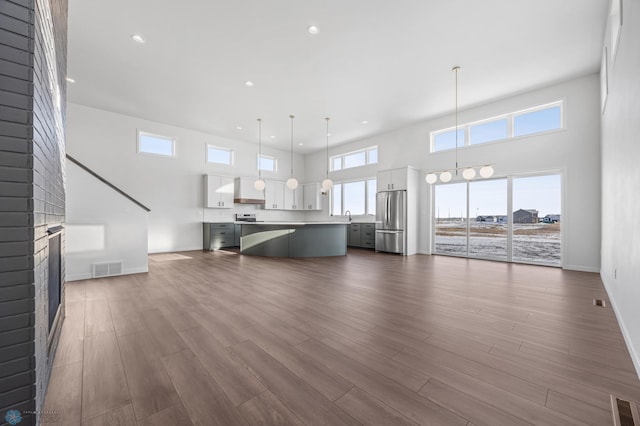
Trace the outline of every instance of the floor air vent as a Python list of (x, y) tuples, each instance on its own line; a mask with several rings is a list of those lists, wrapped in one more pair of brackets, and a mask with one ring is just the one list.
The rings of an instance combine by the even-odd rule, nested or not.
[(602, 307), (602, 308), (606, 307), (606, 304), (604, 300), (600, 299), (593, 299), (593, 306), (598, 307)]
[(640, 416), (637, 405), (634, 403), (611, 395), (612, 410), (614, 423), (614, 426), (640, 426)]
[(121, 275), (122, 273), (122, 261), (116, 261), (112, 262), (108, 262), (96, 263), (92, 264), (92, 277), (97, 278), (110, 276)]

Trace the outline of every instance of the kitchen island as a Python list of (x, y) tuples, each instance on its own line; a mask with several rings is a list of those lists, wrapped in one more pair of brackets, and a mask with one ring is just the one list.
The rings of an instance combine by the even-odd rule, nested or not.
[(346, 255), (347, 239), (347, 227), (350, 222), (242, 222), (241, 227), (240, 250), (242, 254), (262, 256), (289, 257), (315, 257), (342, 256)]

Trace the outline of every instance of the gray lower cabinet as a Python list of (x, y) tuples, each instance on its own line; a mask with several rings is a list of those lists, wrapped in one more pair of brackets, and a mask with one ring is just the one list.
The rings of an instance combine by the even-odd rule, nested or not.
[(203, 223), (203, 249), (208, 250), (214, 250), (224, 248), (228, 248), (236, 246), (236, 225), (233, 223)]
[(367, 248), (375, 249), (375, 224), (370, 223), (361, 224), (360, 241), (360, 247)]
[(351, 223), (349, 227), (348, 236), (348, 245), (354, 247), (368, 248), (375, 249), (375, 224), (371, 223)]

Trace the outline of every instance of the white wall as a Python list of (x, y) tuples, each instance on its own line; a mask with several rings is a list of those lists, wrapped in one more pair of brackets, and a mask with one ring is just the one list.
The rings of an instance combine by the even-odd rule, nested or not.
[[(235, 212), (258, 212), (261, 218), (267, 220), (302, 220), (304, 212), (265, 211), (254, 205), (238, 205), (233, 209), (204, 209), (203, 174), (216, 174), (234, 177), (243, 176), (257, 176), (257, 145), (223, 138), (191, 130), (145, 120), (70, 103), (67, 109), (67, 153), (151, 209), (149, 216), (148, 252), (160, 252), (202, 249), (202, 221), (231, 221)], [(176, 157), (170, 158), (136, 153), (136, 129), (177, 138)], [(234, 167), (206, 164), (206, 144), (235, 149), (235, 162)], [(262, 153), (278, 158), (278, 173), (262, 172), (265, 179), (287, 180), (290, 173), (290, 152), (275, 150), (263, 146)], [(296, 154), (294, 158), (294, 172), (300, 182), (304, 181), (303, 167), (304, 163), (303, 157)]]
[(66, 169), (67, 177), (66, 200), (66, 242), (65, 246), (66, 264), (66, 277), (67, 281), (91, 278), (91, 267), (92, 263), (122, 261), (124, 274), (148, 272), (147, 253), (147, 227), (148, 213), (143, 209), (72, 162), (67, 160)]
[[(459, 164), (476, 164), (495, 163), (496, 177), (545, 171), (561, 171), (563, 175), (563, 197), (564, 207), (562, 224), (564, 235), (563, 264), (565, 268), (597, 272), (600, 268), (600, 162), (599, 76), (594, 74), (464, 110), (459, 113), (460, 123), (470, 122), (559, 100), (565, 100), (566, 130), (459, 149)], [(331, 177), (335, 182), (376, 176), (376, 171), (409, 165), (425, 171), (452, 167), (455, 161), (453, 152), (429, 153), (429, 132), (453, 126), (455, 117), (451, 114), (422, 122), (385, 134), (331, 148), (330, 156), (374, 145), (379, 146), (379, 164), (332, 173)], [(421, 178), (421, 198), (419, 251), (430, 253), (430, 186)], [(309, 181), (321, 180), (326, 170), (325, 162), (326, 152), (321, 151), (305, 157), (305, 173)], [(316, 219), (328, 216), (328, 201), (325, 196), (323, 213), (310, 216)], [(464, 88), (462, 84), (460, 100), (464, 102)]]
[[(640, 79), (637, 74), (640, 67), (640, 4), (636, 1), (623, 1), (623, 24), (615, 61), (609, 61), (608, 80), (609, 89), (602, 121), (602, 266), (601, 275), (616, 313), (637, 371), (640, 377), (640, 169), (639, 165), (640, 153)], [(610, 26), (605, 35), (605, 46), (611, 47)]]

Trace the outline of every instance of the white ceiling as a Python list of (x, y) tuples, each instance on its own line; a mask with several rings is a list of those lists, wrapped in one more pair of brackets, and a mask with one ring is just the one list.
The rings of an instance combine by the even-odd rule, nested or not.
[[(69, 0), (68, 75), (77, 81), (68, 87), (68, 101), (250, 142), (257, 142), (257, 117), (263, 118), (263, 143), (288, 150), (290, 145), (290, 114), (296, 115), (294, 132), (295, 150), (304, 154), (325, 146), (325, 117), (331, 117), (331, 145), (375, 135), (453, 110), (453, 65), (461, 66), (459, 80), (461, 108), (598, 70), (609, 0), (261, 0)], [(318, 25), (320, 33), (312, 37), (306, 30), (309, 25)], [(138, 32), (148, 41), (140, 45), (130, 38)], [(254, 87), (245, 87), (246, 79), (255, 82)]]

